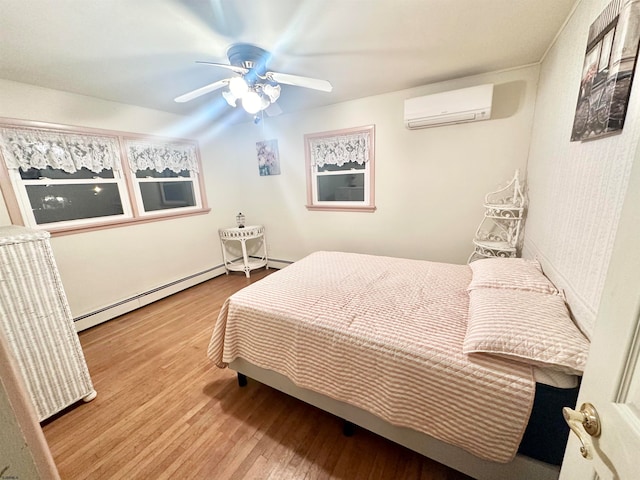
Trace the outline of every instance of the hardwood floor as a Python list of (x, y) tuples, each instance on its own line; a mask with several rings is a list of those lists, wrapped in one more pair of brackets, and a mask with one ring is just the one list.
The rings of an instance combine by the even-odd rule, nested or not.
[(81, 333), (80, 338), (98, 397), (92, 402), (75, 406), (46, 422), (43, 428), (62, 479), (290, 479), (388, 479), (461, 480), (467, 477), (362, 429), (351, 437), (342, 436), (342, 422), (333, 416), (251, 380), (246, 388), (239, 388), (234, 371), (217, 369), (206, 357), (206, 350), (219, 309), (228, 295), (273, 271), (253, 271), (249, 281), (242, 273), (221, 276)]

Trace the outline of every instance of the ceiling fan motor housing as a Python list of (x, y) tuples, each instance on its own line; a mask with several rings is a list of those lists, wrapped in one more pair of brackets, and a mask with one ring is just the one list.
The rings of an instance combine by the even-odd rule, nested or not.
[(236, 66), (245, 68), (250, 71), (245, 75), (245, 79), (252, 84), (256, 82), (258, 78), (264, 78), (266, 71), (266, 65), (271, 55), (266, 50), (251, 44), (232, 44), (227, 50), (227, 56), (230, 64)]

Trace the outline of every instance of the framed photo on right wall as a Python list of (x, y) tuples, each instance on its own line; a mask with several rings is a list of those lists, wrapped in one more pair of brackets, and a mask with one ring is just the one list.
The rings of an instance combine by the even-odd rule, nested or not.
[(590, 26), (578, 98), (571, 137), (571, 141), (590, 140), (621, 131), (624, 125), (637, 57), (640, 40), (640, 0), (613, 0)]

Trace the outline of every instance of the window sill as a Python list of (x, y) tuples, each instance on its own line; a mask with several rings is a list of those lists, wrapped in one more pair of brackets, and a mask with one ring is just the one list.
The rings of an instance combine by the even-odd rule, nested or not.
[(49, 232), (52, 237), (82, 233), (106, 229), (166, 220), (190, 216), (206, 214), (210, 212), (211, 208), (201, 208), (203, 209), (192, 210), (188, 212), (160, 214), (151, 216), (104, 221), (93, 223), (89, 225), (60, 227), (56, 227), (52, 226), (44, 227), (37, 226), (32, 228), (45, 230)]
[(376, 207), (371, 205), (363, 206), (343, 206), (345, 205), (337, 206), (332, 206), (306, 205), (306, 208), (311, 211), (331, 211), (354, 212), (364, 212), (371, 213), (375, 211)]

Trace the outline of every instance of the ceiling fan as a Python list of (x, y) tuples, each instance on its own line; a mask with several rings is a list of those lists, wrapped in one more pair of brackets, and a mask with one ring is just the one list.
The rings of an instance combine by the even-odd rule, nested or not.
[(227, 50), (228, 64), (198, 61), (201, 64), (228, 69), (238, 75), (230, 78), (217, 81), (176, 97), (174, 102), (183, 103), (227, 86), (228, 90), (223, 91), (222, 95), (230, 106), (235, 107), (238, 100), (240, 100), (245, 111), (251, 114), (256, 114), (274, 104), (280, 95), (280, 84), (297, 86), (327, 92), (332, 91), (332, 86), (329, 81), (289, 74), (268, 71), (266, 65), (272, 54), (259, 47), (251, 44), (240, 43), (231, 45)]

